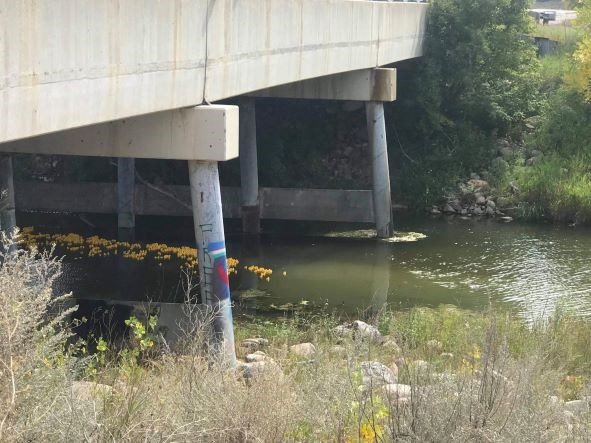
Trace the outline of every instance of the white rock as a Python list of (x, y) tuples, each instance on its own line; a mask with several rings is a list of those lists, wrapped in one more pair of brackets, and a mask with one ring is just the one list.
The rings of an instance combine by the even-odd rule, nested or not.
[(308, 358), (313, 356), (316, 352), (316, 347), (312, 343), (306, 342), (308, 343), (302, 343), (290, 346), (290, 351), (291, 353), (300, 357), (304, 357)]
[(352, 325), (354, 331), (354, 335), (356, 338), (367, 339), (375, 341), (381, 341), (382, 339), (381, 333), (375, 327), (364, 322), (359, 320), (355, 320)]
[(261, 338), (249, 338), (247, 339), (246, 339), (241, 342), (241, 346), (250, 350), (255, 351), (261, 348), (269, 345), (269, 341), (267, 339)]
[(393, 383), (395, 384), (387, 384), (382, 387), (383, 392), (391, 404), (404, 400), (410, 399), (412, 394), (412, 389), (410, 385)]
[(245, 360), (248, 362), (257, 362), (265, 360), (267, 357), (266, 353), (262, 351), (256, 351), (256, 352), (249, 354), (245, 355)]
[(406, 365), (406, 361), (404, 357), (399, 357), (395, 359), (394, 362), (399, 369), (405, 366)]
[(399, 369), (396, 363), (394, 362), (392, 362), (389, 367), (392, 373), (397, 377), (398, 377), (399, 371)]
[(283, 374), (279, 366), (275, 362), (270, 359), (266, 359), (268, 360), (243, 363), (244, 362), (239, 363), (236, 368), (243, 377), (248, 380), (255, 379), (268, 374), (272, 376), (277, 379), (283, 379)]
[(383, 337), (383, 340), (382, 345), (384, 348), (389, 350), (395, 354), (399, 354), (401, 351), (401, 349), (396, 342), (392, 337), (386, 336), (387, 337)]
[(387, 384), (393, 384), (397, 383), (397, 377), (390, 368), (379, 362), (375, 361), (366, 361), (360, 363), (363, 379), (363, 386), (381, 386)]
[(414, 368), (419, 372), (423, 373), (428, 372), (431, 368), (431, 364), (425, 361), (421, 360), (415, 360), (413, 363)]
[(340, 338), (351, 337), (352, 335), (352, 326), (347, 324), (343, 324), (345, 325), (340, 325), (333, 328), (332, 332), (335, 336)]
[(564, 407), (565, 410), (574, 413), (582, 413), (589, 412), (590, 410), (590, 406), (588, 402), (584, 400), (573, 400), (571, 401), (565, 402)]

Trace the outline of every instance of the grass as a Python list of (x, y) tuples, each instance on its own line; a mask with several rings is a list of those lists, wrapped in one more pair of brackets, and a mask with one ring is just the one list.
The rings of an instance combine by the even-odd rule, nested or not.
[(544, 25), (536, 23), (530, 34), (537, 37), (543, 37), (560, 42), (563, 45), (569, 47), (574, 47), (583, 34), (582, 30), (567, 23), (556, 25)]
[[(237, 353), (243, 359), (248, 351), (239, 342), (248, 337), (267, 338), (265, 369), (248, 378), (207, 354), (208, 316), (191, 314), (182, 325), (178, 350), (172, 352), (160, 344), (154, 318), (141, 327), (136, 318), (127, 322), (133, 330), (128, 341), (113, 344), (97, 338), (96, 353), (88, 353), (88, 343), (71, 339), (67, 322), (66, 296), (53, 299), (51, 288), (60, 271), (60, 262), (48, 254), (40, 255), (33, 249), (3, 255), (0, 271), (0, 435), (1, 441), (206, 441), (210, 442), (275, 441), (321, 441), (366, 442), (403, 440), (424, 441), (546, 441), (588, 439), (591, 435), (590, 413), (565, 411), (565, 402), (591, 395), (591, 322), (563, 313), (531, 325), (493, 308), (486, 313), (464, 311), (451, 306), (378, 313), (364, 319), (380, 328), (382, 341), (366, 341), (358, 336), (336, 335), (333, 328), (342, 321), (331, 313), (299, 314), (274, 319), (243, 318), (236, 321)], [(363, 382), (362, 362), (380, 362), (398, 372), (398, 383), (406, 385), (408, 393), (398, 398), (377, 382)], [(317, 347), (313, 359), (294, 356), (288, 346), (309, 341)]]

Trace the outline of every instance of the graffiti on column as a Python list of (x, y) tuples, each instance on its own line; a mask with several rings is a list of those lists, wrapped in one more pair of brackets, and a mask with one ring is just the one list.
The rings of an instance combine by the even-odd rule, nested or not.
[(213, 242), (208, 244), (208, 251), (213, 259), (213, 281), (212, 283), (213, 295), (216, 301), (222, 301), (230, 298), (229, 279), (227, 269), (227, 264), (225, 244), (223, 240), (218, 242)]
[(198, 245), (199, 249), (202, 253), (199, 259), (203, 261), (202, 269), (203, 269), (201, 286), (203, 300), (206, 304), (210, 304), (229, 299), (230, 297), (229, 280), (227, 272), (227, 265), (225, 241), (211, 241), (213, 231), (211, 223), (198, 226), (201, 232), (202, 244)]

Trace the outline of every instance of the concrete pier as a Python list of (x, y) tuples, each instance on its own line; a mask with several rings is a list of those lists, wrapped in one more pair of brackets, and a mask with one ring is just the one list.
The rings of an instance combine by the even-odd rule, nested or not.
[(366, 111), (369, 143), (371, 148), (372, 158), (373, 194), (373, 203), (376, 227), (378, 237), (383, 238), (391, 237), (393, 233), (391, 193), (389, 171), (387, 145), (383, 103), (370, 101), (366, 103)]
[(16, 224), (15, 209), (12, 157), (8, 154), (0, 154), (0, 229), (6, 232), (8, 232), (15, 228)]
[(198, 252), (198, 262), (202, 303), (214, 314), (212, 337), (212, 346), (223, 359), (223, 363), (232, 367), (236, 365), (229, 281), (227, 270), (227, 265), (221, 197), (217, 162), (192, 160), (188, 162), (189, 167), (191, 194), (196, 241)]
[(120, 240), (127, 241), (133, 241), (135, 237), (135, 210), (134, 206), (135, 194), (135, 158), (127, 158), (119, 157), (118, 162), (117, 201), (118, 213), (118, 236)]
[(251, 98), (246, 98), (240, 102), (240, 110), (239, 115), (240, 125), (239, 129), (240, 145), (239, 150), (241, 181), (241, 212), (243, 232), (249, 234), (256, 234), (260, 233), (260, 209), (258, 175), (257, 147), (256, 130), (256, 122), (255, 99)]

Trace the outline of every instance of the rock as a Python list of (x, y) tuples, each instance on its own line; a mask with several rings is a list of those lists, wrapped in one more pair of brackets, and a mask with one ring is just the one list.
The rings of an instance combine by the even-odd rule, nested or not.
[(458, 199), (453, 199), (449, 204), (454, 210), (455, 212), (459, 212), (462, 210), (462, 206), (460, 200)]
[(508, 199), (504, 197), (498, 197), (497, 200), (496, 205), (497, 203), (497, 207), (501, 208), (501, 209), (508, 206), (509, 204), (509, 199)]
[(509, 189), (511, 193), (516, 194), (520, 193), (520, 191), (519, 187), (516, 186), (514, 182), (510, 182), (509, 185)]
[(382, 387), (382, 391), (383, 393), (390, 403), (395, 403), (402, 400), (406, 400), (411, 398), (412, 394), (412, 389), (410, 385), (394, 383), (392, 384), (387, 384)]
[(534, 150), (531, 151), (530, 156), (533, 157), (542, 157), (543, 155), (543, 153), (539, 150), (534, 149)]
[(447, 359), (453, 359), (454, 355), (453, 353), (446, 352), (442, 352), (440, 355), (440, 357)]
[(491, 166), (494, 168), (502, 171), (508, 169), (509, 165), (507, 161), (501, 156), (502, 157), (497, 157), (491, 161)]
[(525, 125), (529, 130), (535, 129), (536, 126), (540, 124), (541, 118), (540, 116), (530, 116), (532, 117), (528, 117), (525, 121)]
[(541, 157), (532, 157), (528, 159), (527, 159), (525, 164), (527, 165), (525, 166), (533, 166), (537, 164), (541, 159)]
[(476, 206), (473, 211), (473, 214), (476, 215), (482, 215), (484, 211), (478, 206)]
[(509, 216), (502, 216), (504, 217), (500, 217), (500, 220), (506, 223), (512, 222), (513, 220), (513, 218)]
[(462, 208), (460, 212), (460, 214), (464, 216), (468, 214), (468, 210), (466, 208)]
[(249, 379), (256, 378), (262, 376), (265, 372), (267, 368), (267, 362), (263, 361), (258, 361), (254, 362), (240, 363), (237, 365), (237, 369), (245, 379)]
[(485, 205), (486, 203), (486, 198), (481, 194), (479, 194), (476, 198), (476, 204), (481, 205)]
[(496, 209), (496, 204), (492, 198), (491, 200), (490, 196), (486, 201), (486, 204), (487, 206), (493, 208), (491, 209)]
[(416, 360), (412, 363), (417, 372), (424, 373), (428, 372), (431, 368), (431, 364), (423, 360)]
[(557, 405), (560, 404), (560, 400), (558, 396), (553, 395), (548, 397), (549, 403), (553, 405)]
[(261, 347), (268, 346), (270, 342), (266, 339), (262, 338), (249, 338), (247, 339), (246, 339), (241, 342), (241, 346), (248, 349), (248, 350), (253, 351), (259, 350)]
[(444, 206), (443, 211), (445, 213), (454, 213), (456, 212), (452, 206), (449, 203)]
[(394, 362), (392, 362), (389, 367), (392, 373), (397, 377), (398, 377), (399, 371), (399, 369), (396, 363)]
[(480, 180), (480, 176), (476, 173), (472, 172), (471, 174), (470, 172), (470, 179), (473, 180)]
[(380, 386), (388, 384), (393, 384), (397, 383), (397, 377), (390, 368), (379, 362), (375, 361), (365, 361), (360, 363), (363, 380), (363, 385), (367, 387)]
[(394, 360), (394, 365), (395, 363), (398, 369), (402, 368), (406, 365), (406, 361), (404, 357), (399, 357)]
[(585, 413), (590, 411), (590, 406), (588, 402), (584, 400), (573, 400), (564, 403), (564, 409), (567, 411), (574, 413)]
[(335, 327), (332, 331), (333, 335), (339, 338), (344, 338), (351, 337), (353, 332), (352, 331), (352, 327), (351, 325), (343, 324), (345, 325), (340, 325)]
[(256, 352), (249, 354), (245, 355), (245, 360), (248, 362), (257, 362), (265, 360), (267, 358), (267, 354), (261, 351), (256, 351)]
[(364, 339), (381, 342), (382, 338), (381, 334), (377, 328), (362, 321), (358, 320), (353, 322), (352, 327), (354, 331), (354, 337)]
[(439, 352), (443, 349), (443, 345), (440, 341), (433, 339), (432, 339), (426, 342), (426, 344), (427, 348), (432, 352)]
[(382, 345), (384, 348), (389, 350), (396, 354), (400, 354), (401, 350), (399, 346), (393, 338), (388, 336), (384, 336), (383, 339)]
[(486, 215), (490, 216), (494, 216), (495, 215), (495, 211), (493, 207), (487, 206), (485, 210)]
[(441, 212), (438, 208), (434, 207), (429, 211), (429, 212), (434, 215), (440, 215), (441, 213)]
[(468, 181), (468, 185), (472, 187), (473, 189), (478, 190), (488, 190), (490, 187), (488, 182), (484, 180), (480, 179), (471, 179)]
[(316, 352), (316, 347), (312, 343), (306, 342), (308, 343), (302, 343), (290, 346), (290, 352), (296, 356), (308, 358), (314, 356)]

